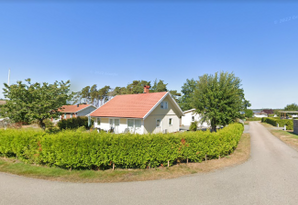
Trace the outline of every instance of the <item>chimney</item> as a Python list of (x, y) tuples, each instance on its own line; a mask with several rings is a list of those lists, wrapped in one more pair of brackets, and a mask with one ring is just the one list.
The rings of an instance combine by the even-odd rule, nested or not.
[(150, 86), (146, 85), (144, 87), (144, 93), (149, 93)]
[(77, 107), (79, 107), (79, 104), (77, 104)]

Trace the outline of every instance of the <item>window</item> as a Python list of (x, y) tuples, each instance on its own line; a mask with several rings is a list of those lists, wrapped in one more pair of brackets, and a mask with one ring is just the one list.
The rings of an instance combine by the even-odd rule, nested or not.
[(136, 128), (140, 128), (141, 126), (141, 120), (135, 120), (135, 126)]
[(73, 116), (73, 114), (70, 114), (70, 118), (74, 117)]
[(169, 118), (169, 125), (173, 125), (173, 119), (171, 118)]
[(161, 109), (168, 109), (168, 102), (164, 101), (162, 102), (161, 103)]
[(157, 119), (156, 122), (156, 127), (160, 127), (161, 120), (159, 119)]
[(134, 125), (134, 120), (132, 119), (128, 119), (127, 124), (128, 122), (128, 127), (133, 127)]
[(195, 119), (193, 115), (192, 117), (192, 121), (196, 120)]
[(120, 122), (120, 120), (119, 119), (115, 119), (114, 122), (115, 126), (119, 126)]
[(64, 119), (67, 119), (67, 115), (65, 113), (64, 115)]

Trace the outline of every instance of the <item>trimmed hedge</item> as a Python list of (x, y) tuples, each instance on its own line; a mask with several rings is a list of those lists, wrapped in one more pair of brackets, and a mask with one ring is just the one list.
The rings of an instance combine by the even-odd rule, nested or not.
[(115, 165), (115, 167), (128, 168), (142, 168), (164, 166), (169, 162), (170, 165), (188, 160), (191, 162), (200, 162), (204, 160), (206, 155), (208, 159), (211, 159), (228, 155), (234, 151), (238, 143), (243, 131), (243, 125), (236, 123), (228, 126), (217, 132), (204, 131), (178, 133), (174, 134), (148, 134), (144, 135), (132, 134), (118, 134), (90, 132), (80, 132), (65, 130), (55, 134), (32, 130), (15, 130), (11, 129), (5, 130), (0, 130), (0, 155), (5, 156), (14, 156), (21, 160), (29, 163), (44, 164), (51, 166), (57, 166), (62, 168), (87, 169), (108, 169)]
[(264, 122), (270, 124), (274, 126), (277, 126), (278, 123), (280, 128), (281, 127), (282, 127), (286, 125), (286, 129), (289, 130), (293, 130), (293, 121), (292, 119), (288, 119), (272, 118), (268, 117), (266, 118), (262, 118), (262, 122)]
[[(65, 129), (75, 129), (80, 127), (83, 126), (87, 129), (89, 128), (88, 125), (88, 117), (84, 117), (78, 116), (79, 117), (70, 118), (65, 120), (65, 119), (60, 120), (57, 124), (60, 129), (60, 130)], [(91, 126), (93, 125), (93, 121), (91, 118)]]
[(246, 121), (261, 121), (261, 118), (254, 117), (252, 118), (247, 118)]

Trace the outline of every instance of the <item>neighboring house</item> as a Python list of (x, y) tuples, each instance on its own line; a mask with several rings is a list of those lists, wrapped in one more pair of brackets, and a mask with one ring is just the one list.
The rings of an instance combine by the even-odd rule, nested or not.
[(184, 116), (182, 116), (181, 121), (181, 126), (185, 126), (187, 127), (191, 125), (191, 123), (197, 121), (198, 123), (198, 127), (206, 128), (211, 126), (206, 122), (202, 123), (200, 122), (201, 118), (201, 115), (200, 115), (196, 113), (195, 114), (195, 109), (189, 109), (191, 110), (184, 111)]
[(179, 131), (179, 122), (183, 113), (179, 106), (171, 96), (169, 92), (165, 92), (149, 93), (149, 86), (144, 86), (144, 93), (138, 94), (118, 95), (89, 115), (94, 119), (94, 127), (104, 130), (108, 130), (113, 129), (115, 133), (119, 133), (128, 132), (141, 134), (150, 133), (170, 133)]
[(59, 110), (62, 114), (60, 117), (60, 119), (54, 120), (52, 118), (52, 121), (56, 122), (60, 120), (61, 119), (67, 119), (80, 116), (89, 116), (89, 114), (95, 110), (96, 110), (96, 107), (92, 105), (86, 104), (79, 104), (75, 105), (66, 105), (62, 106)]
[(254, 113), (253, 117), (259, 118), (268, 117), (267, 113), (263, 112), (257, 112), (255, 113)]

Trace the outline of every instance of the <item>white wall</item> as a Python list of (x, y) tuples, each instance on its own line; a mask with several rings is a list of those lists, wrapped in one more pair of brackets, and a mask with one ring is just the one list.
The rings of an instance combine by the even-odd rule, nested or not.
[[(189, 112), (185, 112), (181, 119), (181, 125), (186, 126), (190, 126), (191, 124), (191, 122), (195, 121), (199, 122), (198, 125), (198, 127), (210, 127), (207, 122), (201, 123), (200, 124), (201, 116), (199, 114), (195, 113), (192, 111), (187, 111)], [(192, 120), (192, 117), (194, 117), (194, 120)]]
[[(94, 126), (95, 128), (99, 128), (106, 131), (110, 130), (111, 126), (110, 123), (110, 119), (119, 119), (120, 121), (120, 123), (118, 127), (114, 126), (114, 131), (116, 134), (123, 133), (124, 133), (126, 129), (129, 128), (129, 133), (130, 132), (132, 133), (143, 134), (144, 132), (144, 122), (145, 121), (141, 120), (141, 128), (134, 128), (136, 127), (130, 128), (128, 127), (128, 123), (127, 122), (128, 118), (93, 118), (94, 120)], [(101, 121), (100, 122), (100, 123), (97, 122)]]

